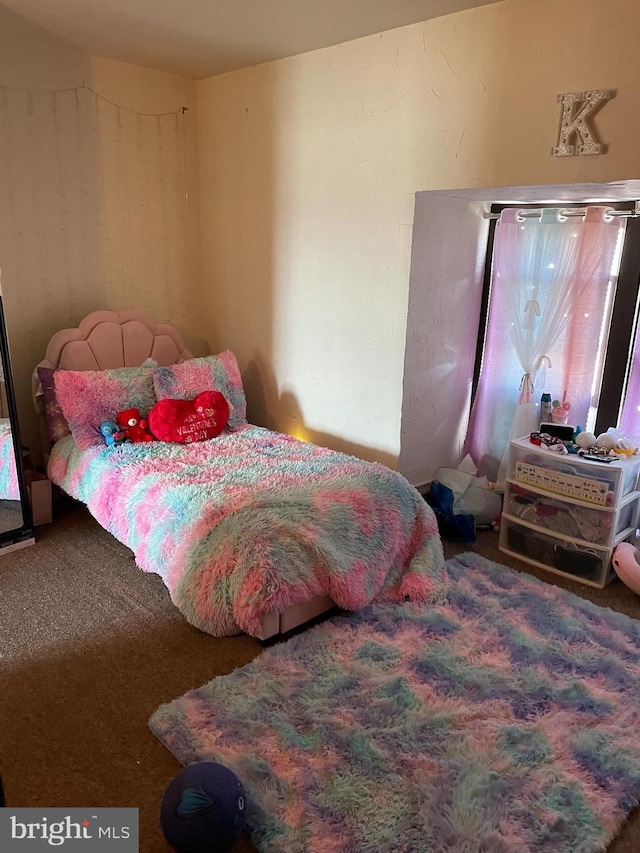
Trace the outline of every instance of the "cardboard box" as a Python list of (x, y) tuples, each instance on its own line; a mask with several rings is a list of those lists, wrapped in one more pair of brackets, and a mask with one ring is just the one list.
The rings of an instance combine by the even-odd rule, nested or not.
[(34, 471), (26, 471), (26, 475), (34, 526), (50, 523), (52, 522), (52, 500), (51, 483), (45, 475)]

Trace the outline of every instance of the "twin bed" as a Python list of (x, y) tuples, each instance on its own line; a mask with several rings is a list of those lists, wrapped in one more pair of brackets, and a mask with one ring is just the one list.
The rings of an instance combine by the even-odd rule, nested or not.
[[(79, 449), (73, 436), (53, 432), (48, 465), (49, 478), (71, 496), (85, 503), (97, 522), (133, 551), (139, 568), (161, 575), (174, 603), (192, 625), (217, 637), (245, 632), (264, 640), (295, 627), (334, 607), (355, 610), (375, 600), (426, 600), (443, 563), (442, 546), (433, 512), (415, 489), (400, 475), (380, 464), (370, 463), (246, 423), (238, 370), (233, 388), (215, 388), (230, 397), (233, 427), (208, 440), (184, 444), (156, 441)], [(33, 391), (37, 411), (44, 412), (42, 376), (60, 371), (103, 371), (146, 364), (150, 357), (160, 372), (169, 365), (197, 365), (173, 326), (158, 325), (141, 313), (97, 311), (85, 318), (77, 328), (55, 333), (34, 376)], [(193, 397), (193, 386), (184, 393), (175, 385), (174, 397)]]

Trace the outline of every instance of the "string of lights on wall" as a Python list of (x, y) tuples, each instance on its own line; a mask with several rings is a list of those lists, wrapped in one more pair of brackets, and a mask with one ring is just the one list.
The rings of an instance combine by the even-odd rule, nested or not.
[(88, 91), (100, 100), (110, 104), (119, 110), (133, 113), (139, 116), (160, 117), (187, 113), (188, 108), (184, 106), (172, 111), (159, 113), (137, 111), (119, 104), (94, 90), (90, 85), (85, 82), (78, 86), (58, 89), (38, 88), (28, 88), (0, 86), (0, 90), (4, 92), (14, 92), (32, 96), (36, 94), (46, 94), (54, 96), (66, 93), (78, 93), (84, 91)]
[(42, 296), (66, 283), (72, 299), (86, 290), (86, 281), (103, 281), (105, 290), (130, 287), (169, 291), (185, 281), (190, 267), (189, 159), (186, 131), (186, 107), (164, 112), (138, 111), (115, 102), (86, 85), (55, 90), (0, 87), (0, 181), (4, 189), (0, 217), (0, 245), (3, 273), (10, 267), (14, 280), (27, 287), (36, 281)]

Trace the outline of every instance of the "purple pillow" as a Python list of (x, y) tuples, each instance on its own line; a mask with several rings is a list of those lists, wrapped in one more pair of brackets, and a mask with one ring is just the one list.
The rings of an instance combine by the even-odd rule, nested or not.
[(218, 355), (189, 359), (178, 364), (156, 368), (153, 377), (156, 396), (159, 401), (165, 399), (192, 399), (201, 392), (215, 390), (223, 394), (230, 406), (228, 427), (234, 429), (247, 423), (246, 414), (246, 398), (236, 357), (230, 350), (226, 350)]
[(47, 433), (51, 446), (52, 446), (60, 439), (70, 434), (70, 429), (57, 399), (54, 381), (54, 369), (40, 366), (37, 371), (42, 391), (44, 406), (44, 410)]
[(83, 371), (61, 370), (55, 371), (54, 381), (57, 398), (76, 445), (81, 451), (93, 446), (104, 446), (104, 439), (99, 429), (100, 424), (106, 420), (114, 420), (119, 412), (134, 407), (139, 409), (142, 417), (146, 417), (149, 411), (156, 402), (153, 383), (153, 370), (157, 363), (148, 359), (143, 366), (119, 368), (101, 371)]

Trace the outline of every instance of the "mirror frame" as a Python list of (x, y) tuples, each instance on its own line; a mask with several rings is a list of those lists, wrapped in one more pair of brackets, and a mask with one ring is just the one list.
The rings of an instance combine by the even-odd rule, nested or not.
[(22, 525), (13, 529), (0, 532), (0, 551), (7, 546), (15, 545), (30, 544), (30, 540), (34, 541), (32, 512), (24, 467), (22, 444), (20, 438), (17, 407), (11, 365), (10, 351), (6, 327), (3, 297), (0, 291), (0, 354), (2, 367), (4, 375), (5, 391), (10, 420), (22, 514)]

